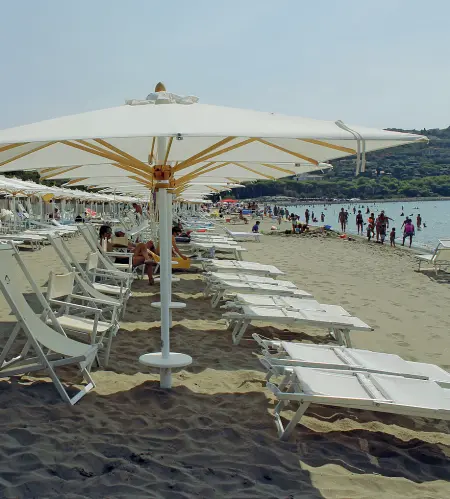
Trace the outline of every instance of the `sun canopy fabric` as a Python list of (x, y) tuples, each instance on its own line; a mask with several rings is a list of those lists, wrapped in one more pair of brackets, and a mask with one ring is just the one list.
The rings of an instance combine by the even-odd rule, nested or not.
[(221, 162), (280, 164), (302, 162), (316, 168), (322, 162), (354, 154), (425, 140), (424, 136), (346, 125), (340, 122), (317, 120), (271, 113), (193, 103), (148, 104), (144, 103), (132, 104), (53, 119), (0, 131), (0, 171), (39, 169), (51, 167), (70, 167), (82, 165), (101, 165), (110, 160), (145, 168), (155, 160), (155, 137), (170, 137), (170, 142), (164, 163), (173, 165), (177, 174), (187, 175), (198, 170), (200, 164), (211, 163), (211, 168), (205, 170), (205, 175)]

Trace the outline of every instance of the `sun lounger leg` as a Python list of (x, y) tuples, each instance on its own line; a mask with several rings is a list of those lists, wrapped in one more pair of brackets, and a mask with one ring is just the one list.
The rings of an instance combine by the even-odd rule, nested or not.
[(345, 346), (348, 348), (352, 348), (352, 345), (350, 337), (350, 332), (347, 328), (347, 330), (343, 330), (342, 333), (345, 339)]
[(308, 408), (310, 404), (309, 402), (301, 402), (297, 411), (288, 425), (284, 428), (281, 420), (280, 413), (284, 406), (281, 400), (275, 408), (275, 421), (280, 439), (283, 440), (287, 440), (292, 433), (295, 427), (298, 423)]
[(238, 321), (232, 333), (232, 337), (233, 343), (235, 345), (239, 344), (246, 331), (247, 328), (251, 321), (249, 320), (241, 320), (243, 321)]
[(224, 290), (219, 290), (221, 291), (217, 291), (215, 295), (213, 295), (212, 302), (211, 301), (212, 308), (215, 308), (223, 297), (225, 292)]

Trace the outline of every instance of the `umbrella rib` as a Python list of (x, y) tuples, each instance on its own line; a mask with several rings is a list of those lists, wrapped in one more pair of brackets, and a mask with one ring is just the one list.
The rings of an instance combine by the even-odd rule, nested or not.
[(231, 136), (218, 142), (181, 162), (174, 168), (175, 172), (179, 171), (187, 167), (202, 161), (204, 159), (198, 159), (200, 158), (221, 146), (226, 144), (235, 139), (237, 137)]
[(147, 169), (150, 167), (144, 163), (133, 156), (120, 149), (103, 139), (94, 139), (94, 141), (103, 146), (124, 157), (124, 158), (141, 165), (143, 169)]
[(172, 146), (173, 141), (173, 137), (174, 136), (170, 137), (169, 142), (167, 146), (163, 164), (166, 165), (167, 163), (168, 158), (170, 153), (170, 150)]
[(21, 146), (24, 145), (29, 144), (26, 142), (22, 142), (24, 143), (19, 143), (9, 144), (4, 146), (0, 146), (0, 152), (2, 152), (6, 151), (10, 149), (16, 148)]
[(24, 157), (38, 151), (50, 146), (56, 143), (56, 141), (51, 141), (53, 142), (48, 142), (33, 149), (26, 152), (21, 153), (16, 156), (13, 157), (0, 163), (0, 167), (5, 165), (11, 162)]
[(46, 175), (42, 175), (40, 176), (41, 180), (45, 180), (50, 179), (55, 176), (57, 176), (61, 174), (64, 174), (75, 169), (79, 168), (79, 166), (77, 165), (75, 166), (69, 167), (65, 169), (57, 171), (57, 172), (52, 171), (52, 172)]
[[(136, 158), (110, 144), (103, 140), (105, 146), (113, 151), (114, 156), (118, 156), (118, 159), (113, 159), (119, 163), (123, 163), (125, 159), (125, 164), (129, 164), (134, 165), (134, 167), (144, 171), (151, 172), (150, 167)], [(87, 147), (89, 147), (100, 152), (111, 154), (110, 152), (102, 148), (84, 140), (78, 140), (79, 143)], [(101, 138), (97, 140), (102, 140)]]
[(282, 168), (276, 165), (265, 163), (261, 163), (262, 165), (279, 171), (285, 173), (289, 175), (294, 175), (297, 173), (294, 171)]
[(211, 163), (210, 164), (198, 169), (198, 170), (176, 180), (176, 185), (179, 185), (184, 184), (189, 181), (198, 177), (201, 175), (205, 174), (220, 168), (229, 164), (231, 162), (225, 162), (206, 170), (205, 168), (209, 166)]
[(333, 149), (352, 154), (356, 154), (357, 151), (351, 148), (340, 146), (326, 142), (314, 139), (298, 139), (298, 140), (309, 143), (329, 148)]
[(275, 180), (275, 177), (264, 174), (260, 172), (238, 162), (234, 162), (233, 164), (234, 164), (241, 168), (256, 174), (271, 180)]
[(283, 147), (260, 138), (259, 138), (255, 140), (257, 140), (262, 143), (268, 146), (289, 154), (304, 160), (308, 162), (313, 164), (318, 165), (318, 161), (315, 160), (311, 158), (287, 149)]

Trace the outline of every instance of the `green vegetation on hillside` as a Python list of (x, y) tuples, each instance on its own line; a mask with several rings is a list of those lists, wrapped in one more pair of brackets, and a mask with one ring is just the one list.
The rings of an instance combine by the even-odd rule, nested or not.
[[(233, 191), (234, 196), (241, 199), (268, 196), (286, 196), (300, 198), (354, 198), (369, 199), (444, 196), (450, 196), (450, 127), (443, 130), (436, 129), (426, 130), (408, 130), (408, 132), (427, 135), (430, 140), (428, 144), (423, 143), (397, 147), (367, 154), (366, 171), (355, 178), (355, 157), (332, 161), (334, 168), (317, 180), (289, 178), (272, 181), (259, 181)], [(406, 130), (392, 129), (399, 132)]]

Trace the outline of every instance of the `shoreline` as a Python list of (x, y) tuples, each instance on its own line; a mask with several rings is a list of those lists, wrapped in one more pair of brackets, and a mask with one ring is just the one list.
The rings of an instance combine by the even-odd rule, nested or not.
[(269, 199), (259, 198), (255, 198), (237, 199), (237, 201), (245, 203), (252, 202), (263, 203), (264, 205), (271, 204), (275, 204), (278, 206), (289, 206), (312, 205), (317, 205), (352, 204), (359, 204), (363, 205), (369, 203), (377, 204), (378, 203), (403, 203), (417, 201), (417, 202), (440, 201), (445, 201), (450, 200), (450, 197), (433, 197), (419, 198), (421, 197), (413, 198), (393, 198), (371, 199), (361, 199), (357, 201), (352, 201), (347, 199), (339, 200), (309, 200), (294, 198), (289, 200), (283, 199), (279, 199), (275, 196)]

